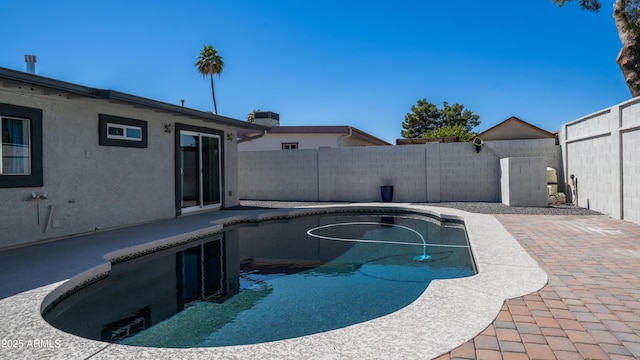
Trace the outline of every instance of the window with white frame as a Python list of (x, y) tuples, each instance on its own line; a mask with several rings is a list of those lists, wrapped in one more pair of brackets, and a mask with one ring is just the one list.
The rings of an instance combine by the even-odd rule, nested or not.
[(148, 128), (146, 121), (115, 116), (104, 114), (99, 114), (99, 145), (104, 146), (135, 147), (133, 148), (147, 148), (148, 140), (147, 132)]
[(30, 132), (30, 121), (27, 119), (23, 119), (8, 117), (0, 117), (1, 139), (0, 155), (2, 160), (0, 163), (0, 174), (5, 175), (31, 175), (31, 155)]
[(297, 142), (295, 143), (282, 143), (282, 148), (283, 150), (287, 150), (298, 149), (298, 144)]
[(142, 128), (137, 126), (133, 126), (125, 125), (121, 124), (107, 123), (107, 138), (112, 139), (116, 139), (134, 141), (142, 141)]

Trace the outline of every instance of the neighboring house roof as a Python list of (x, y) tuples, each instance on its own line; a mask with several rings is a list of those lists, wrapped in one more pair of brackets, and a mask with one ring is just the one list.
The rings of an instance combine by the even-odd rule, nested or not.
[(45, 94), (50, 95), (57, 95), (70, 97), (79, 96), (114, 101), (152, 109), (157, 111), (173, 113), (182, 115), (196, 119), (241, 128), (260, 130), (267, 130), (268, 127), (213, 114), (213, 113), (201, 111), (158, 101), (112, 90), (98, 89), (53, 79), (33, 74), (0, 67), (0, 81), (2, 81), (2, 87), (8, 88), (13, 87), (19, 87), (24, 84), (39, 87), (46, 89)]
[(477, 135), (484, 140), (508, 140), (531, 139), (556, 138), (556, 136), (552, 133), (535, 126), (516, 117), (511, 117)]
[[(276, 134), (343, 134), (347, 135), (351, 133), (352, 136), (369, 142), (375, 145), (392, 145), (389, 143), (376, 137), (356, 128), (349, 126), (275, 126), (270, 128), (269, 133)], [(238, 132), (239, 142), (251, 140), (252, 135), (256, 135), (256, 132), (244, 130)]]

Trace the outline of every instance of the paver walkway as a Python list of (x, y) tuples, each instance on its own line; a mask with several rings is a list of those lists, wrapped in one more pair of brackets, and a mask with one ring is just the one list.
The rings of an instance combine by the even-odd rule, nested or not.
[(603, 216), (556, 216), (496, 215), (498, 219), (549, 275), (549, 284), (536, 293), (507, 301), (495, 321), (478, 336), (437, 359), (640, 359), (640, 225)]

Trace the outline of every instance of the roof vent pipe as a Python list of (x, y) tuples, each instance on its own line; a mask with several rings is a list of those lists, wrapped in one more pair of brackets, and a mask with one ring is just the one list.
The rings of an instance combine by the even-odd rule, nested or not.
[(34, 55), (25, 55), (26, 69), (27, 73), (35, 74), (35, 70), (36, 56)]

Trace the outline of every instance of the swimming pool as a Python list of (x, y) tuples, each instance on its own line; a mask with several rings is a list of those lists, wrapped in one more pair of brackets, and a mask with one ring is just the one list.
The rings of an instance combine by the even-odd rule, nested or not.
[(259, 343), (292, 338), (345, 327), (390, 314), (408, 305), (420, 296), (433, 279), (466, 277), (477, 273), (462, 222), (440, 220), (423, 214), (393, 213), (328, 213), (302, 217), (236, 224), (225, 227), (224, 231), (194, 239), (115, 261), (108, 273), (103, 273), (54, 301), (43, 312), (45, 319), (60, 329), (86, 338), (131, 345), (158, 347), (210, 347)]

